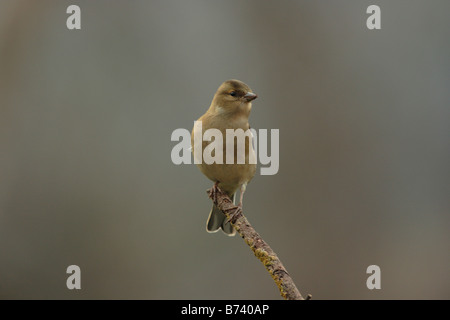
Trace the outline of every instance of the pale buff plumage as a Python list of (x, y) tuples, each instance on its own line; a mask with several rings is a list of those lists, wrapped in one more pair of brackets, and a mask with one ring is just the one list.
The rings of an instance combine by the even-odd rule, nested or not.
[[(245, 131), (250, 128), (248, 120), (252, 106), (251, 101), (257, 97), (246, 84), (238, 80), (228, 80), (219, 87), (206, 113), (197, 120), (202, 122), (202, 135), (207, 130), (213, 128), (220, 130), (225, 140), (226, 135), (226, 129), (242, 129)], [(249, 139), (245, 139), (245, 164), (237, 164), (237, 149), (234, 145), (234, 164), (226, 164), (226, 143), (230, 143), (230, 141), (223, 141), (223, 164), (214, 163), (209, 165), (204, 162), (197, 165), (203, 174), (213, 181), (233, 199), (236, 192), (239, 188), (241, 193), (239, 206), (242, 206), (243, 195), (247, 185), (254, 176), (256, 169), (256, 165), (249, 159), (254, 159), (255, 155), (252, 145), (249, 141)], [(221, 228), (228, 235), (234, 235), (235, 231), (220, 210), (213, 206), (207, 222), (207, 232), (215, 232)], [(194, 136), (196, 128), (194, 127), (191, 138), (192, 148), (194, 151)], [(209, 141), (203, 141), (202, 146), (202, 151), (211, 142)]]

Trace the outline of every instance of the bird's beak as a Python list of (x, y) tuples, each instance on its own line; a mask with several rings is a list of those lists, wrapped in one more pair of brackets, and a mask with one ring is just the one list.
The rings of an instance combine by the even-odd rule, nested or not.
[(244, 97), (245, 98), (247, 102), (249, 102), (257, 98), (257, 95), (251, 92), (249, 92), (245, 94)]

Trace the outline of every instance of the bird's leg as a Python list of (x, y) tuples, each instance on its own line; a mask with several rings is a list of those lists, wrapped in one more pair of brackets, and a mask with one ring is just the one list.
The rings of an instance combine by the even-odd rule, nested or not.
[(246, 184), (247, 186), (246, 182), (245, 184), (241, 185), (240, 190), (240, 200), (238, 206), (242, 208), (243, 204), (243, 196), (245, 192), (246, 188)]
[(217, 202), (217, 198), (218, 188), (219, 181), (216, 181), (212, 188), (210, 190), (210, 197), (214, 200), (212, 201)]
[(245, 192), (246, 188), (246, 184), (242, 184), (240, 188), (240, 199), (239, 204), (231, 209), (229, 214), (229, 218), (227, 218), (226, 223), (230, 222), (234, 224), (236, 221), (239, 215), (242, 214), (243, 200), (243, 196)]

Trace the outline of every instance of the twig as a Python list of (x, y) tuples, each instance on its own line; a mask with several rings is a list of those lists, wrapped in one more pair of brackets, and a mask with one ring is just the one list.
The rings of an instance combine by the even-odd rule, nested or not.
[[(282, 297), (287, 300), (305, 300), (295, 285), (292, 279), (274, 251), (271, 248), (261, 237), (250, 224), (241, 211), (234, 215), (236, 208), (229, 196), (217, 187), (213, 192), (214, 187), (206, 191), (217, 207), (226, 215), (236, 230), (252, 250), (257, 258), (261, 261), (275, 282), (279, 290)], [(306, 299), (307, 300), (311, 299), (311, 295), (307, 295)]]

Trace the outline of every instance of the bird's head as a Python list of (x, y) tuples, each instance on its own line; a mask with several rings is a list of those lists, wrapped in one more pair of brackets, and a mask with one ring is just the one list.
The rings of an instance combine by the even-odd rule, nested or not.
[(251, 101), (257, 98), (257, 94), (253, 93), (249, 86), (241, 81), (232, 79), (234, 80), (226, 80), (218, 89), (215, 95), (212, 103), (212, 107), (219, 109), (218, 111), (226, 112), (227, 113), (242, 112), (249, 113), (251, 108)]

